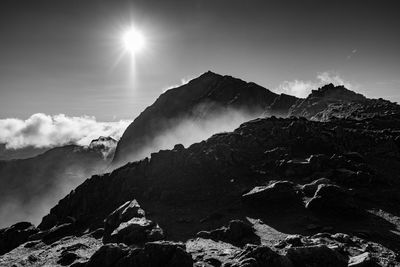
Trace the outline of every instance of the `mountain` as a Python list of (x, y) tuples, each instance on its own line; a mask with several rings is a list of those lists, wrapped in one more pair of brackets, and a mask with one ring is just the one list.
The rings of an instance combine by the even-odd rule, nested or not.
[[(187, 146), (177, 143), (171, 149), (160, 150), (159, 142), (149, 147), (154, 150), (149, 157), (127, 164), (108, 173), (92, 175), (57, 203), (43, 219), (37, 227), (29, 222), (21, 222), (0, 230), (0, 265), (102, 266), (278, 266), (283, 267), (308, 266), (399, 266), (400, 225), (400, 110), (397, 104), (381, 99), (370, 99), (340, 86), (326, 85), (314, 91), (305, 99), (275, 94), (262, 87), (228, 76), (208, 72), (184, 85), (165, 92), (131, 124), (117, 146), (114, 164), (140, 156), (139, 150), (158, 139), (183, 140), (183, 134), (173, 139), (170, 133), (185, 120), (185, 135), (195, 135), (202, 129), (193, 125), (204, 126), (222, 113), (231, 114), (244, 110), (252, 116), (265, 116), (241, 124), (233, 130), (215, 134), (210, 137)], [(93, 140), (93, 147), (104, 147), (115, 142), (106, 138)], [(224, 116), (217, 121), (219, 125), (231, 117)]]
[[(244, 121), (261, 116), (267, 107), (276, 99), (278, 95), (254, 83), (249, 83), (230, 76), (223, 76), (209, 71), (179, 87), (168, 90), (164, 93), (150, 106), (143, 111), (127, 128), (117, 146), (113, 165), (120, 165), (125, 162), (140, 159), (159, 149), (171, 148), (175, 143), (161, 144), (157, 143), (157, 138), (164, 138), (165, 133), (178, 131), (180, 126), (188, 124), (193, 127), (199, 126), (198, 132), (208, 126), (213, 129), (198, 137), (195, 141), (200, 141), (216, 132), (226, 130), (223, 126), (230, 122), (235, 125), (229, 125), (228, 129), (232, 130)], [(189, 131), (184, 127), (175, 135), (182, 136)], [(239, 119), (230, 117), (235, 112), (240, 114)], [(214, 121), (213, 126), (203, 124), (208, 121)], [(189, 145), (194, 142), (188, 142)]]
[(289, 110), (289, 116), (295, 116), (304, 117), (312, 120), (325, 121), (337, 118), (343, 118), (362, 119), (376, 116), (400, 113), (400, 106), (387, 100), (379, 99), (369, 99), (362, 95), (347, 89), (343, 86), (335, 86), (332, 84), (328, 84), (316, 90), (312, 90), (312, 93), (305, 99), (298, 100)]
[(0, 144), (0, 160), (1, 160), (24, 159), (34, 157), (45, 152), (52, 148), (38, 148), (30, 146), (22, 148), (14, 149), (10, 149), (6, 147), (6, 144)]
[[(6, 228), (7, 237), (18, 227), (27, 235), (21, 243), (30, 241), (0, 258), (0, 263), (23, 262), (15, 256), (31, 254), (38, 264), (44, 261), (89, 262), (81, 266), (95, 266), (101, 262), (105, 266), (128, 266), (128, 262), (138, 262), (136, 266), (167, 266), (167, 262), (175, 262), (177, 266), (191, 266), (195, 262), (200, 266), (231, 264), (246, 266), (245, 261), (276, 266), (346, 266), (354, 261), (373, 262), (382, 266), (395, 266), (399, 264), (396, 251), (400, 246), (398, 233), (400, 200), (398, 196), (400, 185), (400, 114), (361, 120), (357, 123), (344, 119), (327, 122), (317, 122), (294, 118), (267, 118), (254, 120), (243, 124), (233, 132), (219, 134), (187, 148), (177, 145), (173, 149), (152, 153), (151, 158), (128, 164), (110, 173), (91, 177), (71, 192), (54, 207), (37, 228), (28, 225)], [(100, 249), (99, 238), (105, 243)], [(51, 251), (44, 255), (43, 250)], [(155, 241), (162, 239), (172, 241)]]
[[(59, 197), (64, 195), (82, 182), (85, 177), (104, 171), (107, 165), (112, 158), (116, 145), (117, 141), (108, 137), (100, 137), (99, 139), (93, 140), (88, 147), (84, 147), (76, 145), (70, 145), (53, 148), (40, 155), (26, 159), (4, 161), (0, 161), (0, 186), (1, 190), (0, 199), (0, 225), (5, 226), (20, 220), (31, 220), (37, 223), (41, 216), (43, 216), (52, 205), (56, 204)], [(11, 213), (10, 214), (10, 210), (15, 210)]]

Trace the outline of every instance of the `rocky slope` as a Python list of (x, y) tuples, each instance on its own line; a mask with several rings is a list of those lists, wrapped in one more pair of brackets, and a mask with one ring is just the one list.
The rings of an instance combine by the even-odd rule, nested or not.
[[(243, 123), (235, 131), (216, 134), (204, 141), (186, 147), (178, 144), (171, 149), (152, 153), (150, 157), (130, 163), (109, 173), (93, 176), (85, 181), (54, 206), (37, 227), (27, 222), (22, 222), (0, 230), (0, 266), (41, 266), (45, 264), (67, 266), (341, 266), (400, 266), (400, 110), (398, 105), (381, 99), (368, 99), (341, 86), (327, 85), (315, 91), (304, 100), (285, 95), (278, 96), (259, 87), (228, 76), (206, 73), (184, 86), (184, 90), (175, 89), (168, 91), (134, 121), (118, 146), (117, 153), (127, 153), (147, 140), (142, 134), (155, 134), (164, 128), (153, 123), (180, 117), (181, 112), (206, 118), (222, 107), (241, 106), (253, 103), (253, 107), (263, 107), (264, 114), (294, 115), (288, 118), (262, 118)], [(206, 113), (194, 114), (199, 109), (197, 103), (207, 103)], [(100, 138), (92, 144), (96, 147), (105, 141)], [(249, 96), (241, 98), (243, 92), (249, 92)], [(218, 103), (209, 102), (209, 97)]]
[[(88, 147), (83, 147), (75, 145), (54, 148), (38, 156), (26, 159), (6, 161), (0, 161), (0, 186), (1, 190), (0, 199), (0, 226), (5, 226), (22, 219), (34, 220), (37, 224), (41, 217), (46, 213), (49, 208), (55, 204), (59, 198), (81, 183), (85, 177), (104, 171), (111, 159), (116, 146), (116, 141), (111, 138), (101, 137), (93, 141)], [(12, 214), (9, 210), (13, 210)]]
[[(254, 120), (243, 124), (233, 132), (215, 135), (207, 140), (185, 148), (176, 144), (174, 149), (151, 154), (151, 158), (129, 164), (108, 174), (94, 176), (80, 185), (54, 207), (37, 228), (29, 225), (18, 231), (16, 226), (2, 231), (3, 240), (19, 233), (19, 248), (1, 257), (0, 263), (23, 263), (15, 258), (16, 254), (25, 255), (24, 262), (29, 261), (29, 255), (34, 255), (41, 263), (40, 253), (51, 244), (59, 244), (79, 237), (85, 252), (71, 252), (69, 264), (75, 261), (75, 266), (113, 266), (124, 266), (135, 263), (139, 266), (244, 266), (363, 266), (398, 266), (399, 262), (400, 201), (398, 196), (400, 172), (400, 113), (357, 121), (342, 119), (329, 122), (316, 122), (294, 118), (286, 119), (270, 118)], [(97, 236), (106, 244), (88, 259), (90, 244)], [(54, 252), (52, 258), (62, 261), (62, 249)]]

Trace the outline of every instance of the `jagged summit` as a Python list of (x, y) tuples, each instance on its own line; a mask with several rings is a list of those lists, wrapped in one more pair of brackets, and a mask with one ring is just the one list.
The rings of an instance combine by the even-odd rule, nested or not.
[(288, 115), (293, 116), (304, 117), (311, 120), (323, 121), (327, 121), (338, 118), (349, 118), (358, 120), (378, 116), (400, 113), (400, 106), (387, 100), (379, 99), (370, 99), (361, 94), (355, 92), (346, 88), (342, 85), (338, 86), (331, 84), (327, 84), (316, 90), (312, 90), (311, 94), (307, 98), (298, 100), (290, 109)]
[(99, 138), (92, 140), (90, 144), (89, 143), (89, 148), (92, 148), (100, 146), (109, 146), (116, 145), (118, 141), (113, 138), (109, 136), (108, 137), (102, 136), (99, 137)]
[[(164, 132), (169, 129), (176, 127), (180, 120), (184, 119), (189, 120), (204, 120), (215, 117), (229, 109), (234, 109), (253, 114), (253, 118), (257, 117), (262, 115), (267, 106), (271, 104), (278, 95), (265, 88), (253, 83), (249, 83), (231, 76), (221, 75), (209, 71), (181, 86), (167, 90), (150, 106), (141, 113), (126, 130), (118, 144), (114, 159), (114, 163), (118, 164), (127, 160), (132, 160), (136, 158), (130, 156), (139, 152)], [(156, 152), (161, 147), (154, 147)]]
[(366, 100), (366, 97), (361, 94), (357, 93), (346, 88), (342, 85), (336, 86), (331, 83), (325, 85), (321, 87), (316, 90), (312, 90), (311, 94), (307, 97), (307, 99), (316, 98), (323, 98), (327, 100), (331, 100), (348, 101), (346, 102), (353, 101), (362, 101)]

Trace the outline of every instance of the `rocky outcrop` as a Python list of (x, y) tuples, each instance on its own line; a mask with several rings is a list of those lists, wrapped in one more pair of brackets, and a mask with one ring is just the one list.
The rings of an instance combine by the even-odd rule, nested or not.
[(37, 233), (38, 231), (35, 226), (30, 223), (26, 222), (21, 222), (13, 225), (7, 228), (0, 229), (0, 255), (1, 255), (11, 250), (24, 243), (28, 240), (30, 236)]
[(398, 114), (400, 111), (400, 106), (395, 103), (381, 99), (369, 99), (362, 95), (347, 89), (343, 86), (335, 86), (332, 84), (328, 84), (316, 90), (312, 90), (312, 93), (305, 99), (298, 100), (290, 109), (288, 113), (291, 116), (298, 116), (305, 117), (312, 120), (323, 121), (327, 121), (338, 118), (355, 119), (357, 120), (370, 118), (376, 116), (385, 116), (393, 114)]
[(210, 231), (202, 231), (196, 234), (198, 235), (196, 236), (207, 239), (219, 240), (223, 241), (239, 246), (243, 246), (250, 243), (257, 244), (259, 243), (259, 237), (255, 236), (254, 230), (251, 225), (247, 224), (240, 220), (232, 220), (227, 227), (223, 227)]
[(291, 182), (287, 181), (274, 181), (276, 182), (271, 182), (271, 184), (267, 186), (258, 186), (254, 188), (249, 192), (243, 195), (242, 198), (243, 202), (250, 206), (277, 206), (282, 207), (288, 205), (295, 205), (300, 203), (301, 199), (298, 191), (295, 184)]
[(185, 250), (184, 245), (178, 243), (168, 242), (154, 242), (148, 243), (142, 248), (130, 248), (120, 244), (107, 244), (100, 248), (90, 259), (84, 266), (89, 267), (103, 266), (106, 267), (128, 266), (149, 267), (168, 267), (176, 266), (189, 267), (193, 266), (193, 261), (190, 255)]
[(305, 267), (312, 266), (343, 267), (347, 266), (348, 259), (333, 249), (325, 245), (316, 245), (312, 246), (296, 247), (289, 248), (287, 252), (287, 256), (294, 265), (294, 266)]
[(334, 215), (346, 215), (352, 217), (361, 215), (361, 209), (357, 205), (352, 197), (348, 191), (338, 186), (334, 185), (324, 184), (320, 184), (317, 189), (314, 195), (306, 204), (306, 208), (310, 210), (318, 213), (322, 213)]

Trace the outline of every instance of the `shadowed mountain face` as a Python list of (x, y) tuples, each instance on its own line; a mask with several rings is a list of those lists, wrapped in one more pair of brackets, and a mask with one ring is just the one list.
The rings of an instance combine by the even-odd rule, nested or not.
[(48, 210), (52, 206), (56, 204), (59, 198), (67, 193), (82, 182), (85, 177), (104, 171), (111, 158), (117, 142), (111, 138), (102, 137), (94, 141), (87, 148), (75, 145), (70, 145), (51, 149), (43, 154), (28, 159), (24, 159), (7, 161), (0, 161), (0, 186), (1, 190), (0, 199), (0, 227), (5, 226), (20, 220), (28, 220), (38, 223), (40, 219)]
[[(142, 158), (159, 149), (171, 148), (176, 143), (182, 143), (189, 145), (194, 142), (202, 140), (214, 133), (227, 130), (232, 130), (244, 121), (261, 116), (266, 109), (275, 99), (278, 95), (264, 88), (253, 83), (248, 83), (230, 76), (223, 76), (211, 72), (207, 72), (186, 84), (177, 88), (171, 89), (162, 94), (154, 103), (140, 114), (126, 130), (117, 146), (114, 161), (115, 165)], [(185, 137), (179, 138), (183, 135), (192, 136), (191, 142), (185, 143)], [(156, 142), (162, 140), (172, 139), (171, 142)]]

